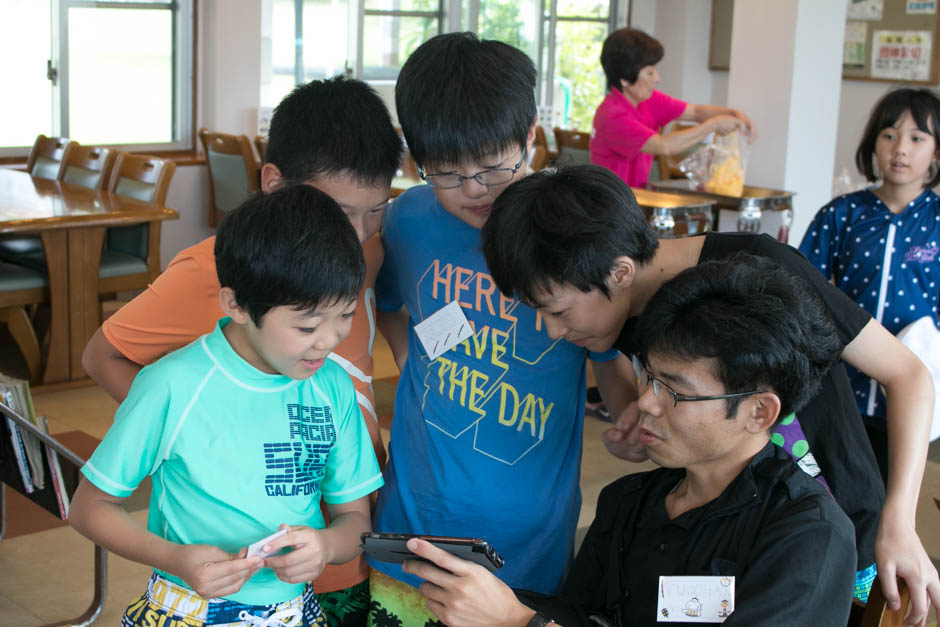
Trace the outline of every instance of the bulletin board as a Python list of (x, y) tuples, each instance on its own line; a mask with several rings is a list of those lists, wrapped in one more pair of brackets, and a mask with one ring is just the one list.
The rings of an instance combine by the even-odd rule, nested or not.
[[(940, 0), (845, 0), (847, 4), (846, 28), (843, 55), (843, 79), (913, 84), (936, 85), (940, 79), (940, 43), (936, 40), (940, 28)], [(730, 63), (731, 29), (733, 18), (734, 0), (712, 0), (712, 17), (709, 62), (709, 70), (728, 70)]]

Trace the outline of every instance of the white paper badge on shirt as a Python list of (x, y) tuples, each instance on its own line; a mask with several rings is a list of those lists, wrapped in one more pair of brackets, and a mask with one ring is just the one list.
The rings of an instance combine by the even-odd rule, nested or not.
[(457, 301), (454, 300), (416, 325), (414, 329), (428, 356), (431, 361), (458, 344), (473, 335), (473, 330)]
[(712, 623), (722, 623), (734, 611), (735, 581), (734, 576), (660, 576), (657, 611), (657, 622)]

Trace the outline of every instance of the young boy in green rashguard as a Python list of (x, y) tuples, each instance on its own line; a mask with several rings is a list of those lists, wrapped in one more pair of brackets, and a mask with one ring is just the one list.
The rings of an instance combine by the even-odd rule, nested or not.
[[(212, 332), (140, 371), (104, 440), (83, 469), (84, 478), (75, 495), (70, 515), (71, 525), (98, 544), (126, 558), (155, 567), (146, 593), (126, 610), (121, 625), (200, 621), (204, 625), (265, 624), (270, 620), (305, 626), (326, 623), (310, 584), (328, 563), (345, 563), (359, 554), (359, 534), (370, 529), (369, 494), (384, 484), (351, 381), (340, 366), (325, 358), (348, 334), (366, 266), (355, 230), (334, 200), (314, 187), (298, 184), (250, 199), (224, 219), (214, 244), (224, 317)], [(140, 528), (120, 505), (148, 474), (154, 480), (147, 529)], [(285, 533), (262, 544), (259, 554), (249, 554), (249, 546), (279, 530)], [(319, 507), (321, 497), (328, 505), (330, 523), (327, 527)]]

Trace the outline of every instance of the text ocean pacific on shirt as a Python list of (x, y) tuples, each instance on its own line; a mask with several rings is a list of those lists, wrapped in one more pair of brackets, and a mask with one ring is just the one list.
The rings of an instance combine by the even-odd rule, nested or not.
[[(153, 487), (148, 515), (148, 531), (178, 544), (210, 544), (232, 554), (274, 532), (281, 523), (324, 528), (319, 499), (334, 505), (349, 502), (374, 492), (383, 482), (349, 376), (330, 359), (309, 379), (298, 381), (285, 376), (262, 373), (237, 356), (221, 332), (229, 320), (223, 319), (212, 333), (144, 368), (137, 376), (108, 433), (81, 472), (101, 490), (118, 497), (127, 497), (146, 476), (152, 476)], [(262, 568), (230, 600), (255, 605), (286, 601), (302, 593), (304, 585), (281, 582), (270, 568)], [(177, 577), (157, 571), (175, 583), (187, 585)]]
[[(397, 311), (404, 305), (410, 315), (408, 357), (397, 388), (385, 488), (380, 492), (373, 526), (376, 531), (476, 537), (488, 540), (507, 562), (495, 574), (511, 585), (548, 593), (555, 592), (573, 555), (573, 541), (580, 509), (579, 473), (581, 452), (587, 351), (564, 340), (551, 340), (539, 314), (532, 308), (501, 295), (487, 269), (480, 247), (480, 232), (444, 210), (429, 187), (419, 186), (407, 191), (387, 210), (383, 231), (387, 254), (376, 285), (378, 310)], [(412, 327), (452, 301), (457, 301), (476, 334), (430, 362)], [(419, 580), (402, 572), (398, 565), (369, 560), (372, 567), (416, 587)], [(615, 358), (615, 350), (598, 358)]]

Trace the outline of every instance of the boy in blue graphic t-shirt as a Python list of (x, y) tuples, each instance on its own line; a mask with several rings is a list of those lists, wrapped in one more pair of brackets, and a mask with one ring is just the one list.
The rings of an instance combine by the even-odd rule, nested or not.
[[(386, 213), (382, 228), (386, 254), (376, 285), (378, 324), (403, 367), (396, 394), (385, 486), (379, 495), (373, 523), (376, 531), (485, 538), (506, 560), (497, 575), (509, 584), (555, 594), (572, 559), (581, 499), (579, 481), (587, 359), (593, 360), (594, 375), (612, 413), (625, 404), (616, 396), (634, 376), (629, 362), (616, 351), (590, 353), (585, 336), (554, 340), (544, 318), (528, 305), (501, 295), (490, 275), (480, 248), (480, 231), (496, 198), (514, 181), (526, 176), (526, 158), (536, 135), (535, 68), (524, 52), (501, 42), (478, 39), (473, 33), (451, 33), (434, 37), (417, 48), (401, 69), (395, 90), (398, 115), (407, 144), (426, 183), (400, 195)], [(367, 559), (374, 570), (370, 578), (372, 623), (398, 620), (404, 626), (434, 621), (417, 589), (421, 582), (394, 564)], [(474, 334), (441, 354), (424, 347), (415, 328), (446, 306), (461, 311)], [(458, 338), (466, 331), (459, 319), (451, 330)]]
[[(326, 356), (348, 335), (365, 265), (355, 231), (337, 204), (327, 194), (300, 184), (249, 199), (222, 221), (215, 244), (216, 265), (221, 285), (220, 302), (225, 315), (214, 331), (140, 371), (108, 432), (86, 466), (70, 512), (70, 524), (99, 545), (126, 558), (155, 567), (146, 593), (126, 610), (122, 625), (199, 621), (203, 624), (263, 624), (267, 619), (304, 626), (325, 623), (308, 581), (316, 578), (326, 564), (345, 563), (359, 554), (359, 534), (370, 529), (368, 497), (384, 483), (348, 375)], [(148, 474), (154, 481), (146, 529), (142, 529), (120, 505)], [(261, 555), (248, 555), (248, 546), (280, 529), (286, 533), (262, 546)], [(321, 498), (328, 504), (330, 523), (327, 527), (319, 506)]]

